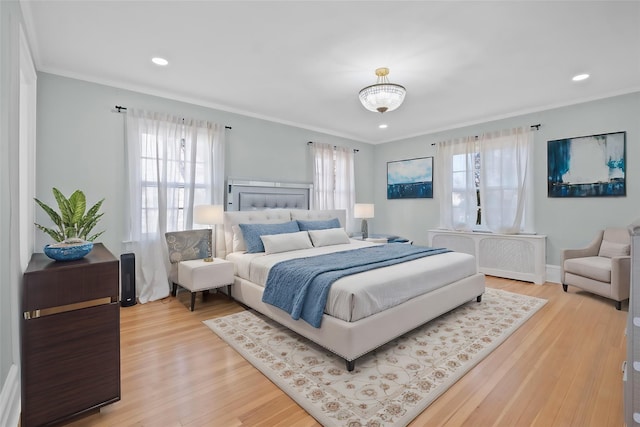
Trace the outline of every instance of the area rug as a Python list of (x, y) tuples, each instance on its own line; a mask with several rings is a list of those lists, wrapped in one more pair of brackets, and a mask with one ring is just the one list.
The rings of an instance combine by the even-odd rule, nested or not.
[(543, 299), (487, 288), (480, 304), (474, 300), (400, 337), (357, 360), (354, 371), (348, 373), (343, 359), (254, 311), (246, 311), (203, 322), (223, 339), (324, 426), (405, 426), (418, 415), (468, 371), (496, 348), (511, 334), (547, 302)]

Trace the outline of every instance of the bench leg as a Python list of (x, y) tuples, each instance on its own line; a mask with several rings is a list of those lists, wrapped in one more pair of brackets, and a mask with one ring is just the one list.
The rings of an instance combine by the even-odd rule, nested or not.
[(346, 368), (348, 372), (352, 372), (355, 368), (355, 360), (345, 360), (346, 364)]
[(195, 306), (196, 292), (191, 292), (191, 298), (190, 311), (192, 311), (193, 313)]

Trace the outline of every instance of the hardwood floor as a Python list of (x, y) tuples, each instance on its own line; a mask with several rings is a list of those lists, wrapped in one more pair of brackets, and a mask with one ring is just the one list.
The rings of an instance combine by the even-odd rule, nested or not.
[[(625, 325), (628, 306), (624, 303), (622, 311), (616, 311), (612, 301), (570, 287), (566, 294), (558, 284), (537, 285), (487, 276), (487, 286), (548, 299), (548, 303), (500, 346), (438, 399), (409, 425), (414, 426), (623, 426), (622, 365), (625, 355)], [(102, 408), (101, 412), (73, 422), (69, 426), (188, 426), (318, 426), (317, 422), (257, 370), (200, 322), (244, 309), (222, 295), (213, 294), (203, 303), (198, 296), (195, 312), (189, 312), (189, 294), (183, 291), (177, 297), (121, 309), (121, 333), (122, 401)]]

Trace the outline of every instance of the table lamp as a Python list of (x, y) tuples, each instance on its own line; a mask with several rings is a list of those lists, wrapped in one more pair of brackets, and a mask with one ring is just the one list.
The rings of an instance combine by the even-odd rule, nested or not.
[(374, 218), (374, 204), (368, 204), (356, 203), (354, 207), (354, 218), (361, 218), (362, 220), (361, 230), (362, 234), (362, 238), (364, 239), (368, 238), (368, 229), (367, 218)]
[[(212, 226), (213, 229), (211, 246), (213, 256), (215, 251), (216, 233), (215, 225), (223, 223), (223, 219), (224, 207), (221, 205), (195, 205), (193, 213), (193, 222), (199, 224)], [(212, 262), (214, 258), (208, 257), (203, 260), (206, 262)]]

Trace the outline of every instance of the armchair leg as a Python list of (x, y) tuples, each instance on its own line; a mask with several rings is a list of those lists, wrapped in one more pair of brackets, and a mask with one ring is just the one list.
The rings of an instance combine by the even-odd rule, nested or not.
[(623, 302), (619, 301), (614, 302), (617, 304), (615, 306), (618, 311), (622, 310), (621, 309), (622, 303)]
[(567, 292), (568, 288), (568, 285), (564, 284), (562, 284), (562, 285), (564, 292)]
[(172, 287), (171, 296), (175, 297), (177, 294), (177, 285), (176, 283), (172, 283)]

